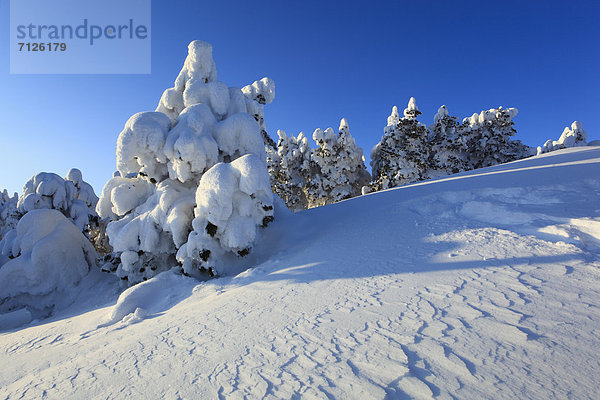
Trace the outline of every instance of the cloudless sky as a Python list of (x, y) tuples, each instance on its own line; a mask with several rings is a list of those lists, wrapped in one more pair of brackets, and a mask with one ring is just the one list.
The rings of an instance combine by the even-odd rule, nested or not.
[(346, 117), (353, 135), (368, 157), (370, 150), (380, 139), (393, 104), (402, 110), (412, 95), (423, 113), (420, 120), (429, 126), (439, 105), (446, 104), (451, 114), (463, 118), (481, 110), (499, 106), (519, 108), (519, 114), (514, 120), (518, 139), (531, 146), (539, 146), (547, 139), (558, 139), (564, 127), (580, 119), (590, 139), (600, 139), (600, 23), (600, 1), (324, 1), (152, 1), (152, 73), (148, 75), (9, 75), (9, 1), (0, 0), (1, 27), (0, 55), (0, 187), (19, 192), (26, 180), (39, 171), (55, 172), (62, 176), (72, 167), (79, 168), (98, 193), (115, 169), (116, 138), (129, 117), (138, 111), (153, 111), (164, 89), (171, 87), (187, 55), (187, 44), (195, 38), (211, 42), (220, 80), (229, 85), (241, 87), (267, 75), (276, 81), (276, 100), (266, 107), (265, 118), (270, 135), (275, 139), (277, 128), (293, 134), (303, 131), (310, 135), (316, 128), (337, 127), (341, 118)]

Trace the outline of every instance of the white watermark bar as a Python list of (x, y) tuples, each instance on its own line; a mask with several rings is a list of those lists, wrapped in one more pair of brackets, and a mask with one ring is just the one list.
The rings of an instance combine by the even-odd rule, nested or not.
[(151, 70), (151, 0), (10, 0), (10, 74), (149, 74)]

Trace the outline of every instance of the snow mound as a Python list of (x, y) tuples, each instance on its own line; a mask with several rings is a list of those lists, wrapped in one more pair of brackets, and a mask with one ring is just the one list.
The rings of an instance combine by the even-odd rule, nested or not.
[(57, 210), (42, 209), (29, 211), (19, 222), (15, 231), (0, 242), (0, 252), (10, 260), (0, 266), (0, 312), (9, 312), (26, 306), (34, 316), (49, 314), (58, 296), (68, 295), (68, 291), (84, 277), (95, 264), (96, 253), (92, 245), (76, 226)]
[[(165, 271), (153, 277), (152, 279), (131, 287), (122, 292), (117, 301), (98, 328), (110, 326), (120, 321), (125, 325), (136, 323), (148, 317), (149, 315), (163, 311), (180, 301), (185, 292), (184, 289), (187, 285), (191, 287), (197, 283), (196, 281), (171, 271)], [(178, 288), (180, 294), (173, 290), (173, 288)]]

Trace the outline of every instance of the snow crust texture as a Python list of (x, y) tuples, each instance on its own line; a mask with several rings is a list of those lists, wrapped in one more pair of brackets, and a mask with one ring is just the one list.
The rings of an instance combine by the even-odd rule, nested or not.
[(279, 215), (251, 255), (256, 266), (234, 277), (214, 279), (204, 283), (168, 271), (119, 295), (102, 287), (86, 291), (80, 299), (96, 296), (108, 307), (75, 307), (52, 319), (0, 335), (0, 355), (9, 362), (0, 364), (0, 398), (120, 398), (143, 397), (178, 398), (406, 398), (429, 399), (478, 398), (511, 399), (569, 398), (592, 399), (597, 397), (600, 316), (600, 212), (599, 147), (579, 147), (555, 151), (541, 156), (376, 193), (304, 212)]

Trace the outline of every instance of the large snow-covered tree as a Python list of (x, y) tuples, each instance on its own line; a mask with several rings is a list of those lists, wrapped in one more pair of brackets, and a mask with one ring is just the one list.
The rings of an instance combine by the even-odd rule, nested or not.
[(368, 190), (381, 190), (421, 180), (427, 178), (429, 152), (428, 137), (428, 131), (426, 126), (418, 121), (417, 117), (421, 114), (416, 104), (415, 98), (411, 97), (407, 107), (404, 111), (404, 117), (400, 118), (397, 107), (393, 106), (392, 113), (388, 118), (388, 122), (381, 141), (371, 151), (371, 163), (374, 182)]
[(571, 125), (571, 127), (565, 127), (560, 137), (557, 141), (549, 140), (546, 141), (543, 146), (538, 146), (537, 151), (537, 155), (544, 153), (560, 149), (572, 147), (585, 146), (587, 143), (587, 133), (583, 128), (582, 123), (578, 121), (574, 121)]
[(241, 90), (219, 81), (210, 43), (194, 40), (188, 47), (188, 55), (173, 87), (165, 90), (155, 112), (142, 112), (132, 116), (119, 136), (117, 146), (117, 174), (105, 184), (97, 209), (99, 215), (109, 221), (106, 229), (113, 252), (105, 257), (104, 270), (116, 273), (125, 283), (134, 284), (147, 279), (164, 270), (179, 266), (185, 274), (200, 276), (205, 272), (212, 274), (223, 272), (227, 264), (226, 257), (244, 257), (251, 249), (260, 229), (273, 220), (273, 199), (267, 172), (265, 146), (264, 105), (274, 99), (274, 83), (267, 77)]

